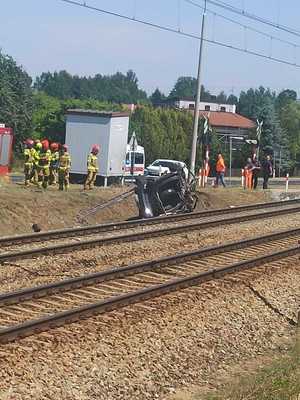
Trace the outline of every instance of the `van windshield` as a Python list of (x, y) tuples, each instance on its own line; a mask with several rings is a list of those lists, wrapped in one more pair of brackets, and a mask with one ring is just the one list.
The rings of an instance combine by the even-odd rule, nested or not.
[(144, 155), (143, 153), (135, 152), (136, 153), (131, 152), (126, 154), (126, 161), (127, 163), (134, 159), (135, 164), (144, 164)]
[(144, 157), (143, 153), (137, 153), (136, 151), (135, 156), (135, 164), (144, 164)]

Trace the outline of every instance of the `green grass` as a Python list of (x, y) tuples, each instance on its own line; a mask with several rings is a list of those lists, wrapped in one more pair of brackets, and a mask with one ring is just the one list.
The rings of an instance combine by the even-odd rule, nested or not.
[(238, 382), (231, 385), (227, 384), (219, 393), (206, 396), (195, 396), (195, 400), (300, 400), (300, 334), (298, 338), (296, 345), (287, 355), (278, 357), (269, 365), (262, 368), (259, 372), (239, 379)]

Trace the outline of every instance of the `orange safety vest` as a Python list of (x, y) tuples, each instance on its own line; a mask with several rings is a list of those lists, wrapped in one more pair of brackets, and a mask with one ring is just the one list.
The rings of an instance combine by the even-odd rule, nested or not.
[(225, 172), (226, 166), (225, 168), (225, 163), (223, 157), (222, 157), (218, 159), (216, 165), (216, 171), (219, 172)]

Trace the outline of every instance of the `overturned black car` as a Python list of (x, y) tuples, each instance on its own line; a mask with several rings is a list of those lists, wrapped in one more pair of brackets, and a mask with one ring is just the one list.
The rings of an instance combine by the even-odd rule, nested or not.
[(154, 176), (140, 176), (136, 178), (136, 187), (135, 191), (137, 204), (139, 209), (139, 218), (151, 218), (163, 215), (192, 212), (195, 208), (197, 203), (197, 197), (195, 193), (195, 180), (189, 181), (185, 175), (183, 170), (179, 168), (178, 170), (158, 177)]

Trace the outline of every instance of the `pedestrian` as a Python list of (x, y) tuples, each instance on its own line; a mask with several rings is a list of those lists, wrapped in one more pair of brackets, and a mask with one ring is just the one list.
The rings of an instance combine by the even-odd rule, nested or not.
[(244, 168), (245, 178), (245, 188), (250, 189), (252, 189), (252, 185), (253, 183), (252, 179), (253, 163), (251, 158), (249, 157), (247, 160), (247, 162)]
[(59, 155), (58, 168), (58, 172), (59, 190), (68, 190), (69, 186), (69, 173), (71, 165), (71, 158), (69, 153), (68, 152), (68, 146), (63, 144), (60, 148)]
[(25, 186), (29, 186), (32, 175), (34, 159), (34, 153), (35, 151), (33, 147), (35, 142), (31, 139), (27, 139), (25, 142), (24, 159), (24, 170), (25, 182)]
[(262, 164), (263, 182), (263, 189), (268, 189), (268, 182), (269, 178), (273, 175), (273, 166), (271, 160), (271, 158), (268, 154)]
[(216, 176), (215, 187), (218, 187), (220, 181), (223, 187), (225, 188), (226, 186), (224, 181), (224, 177), (226, 168), (225, 163), (223, 157), (221, 153), (218, 153), (217, 157), (216, 170)]
[(252, 189), (256, 189), (258, 184), (258, 177), (261, 167), (256, 155), (257, 154), (254, 154), (252, 160), (252, 178), (251, 185)]
[(87, 164), (87, 169), (88, 171), (86, 180), (84, 186), (84, 190), (90, 189), (89, 190), (93, 189), (95, 181), (96, 181), (98, 170), (98, 160), (97, 156), (100, 150), (100, 146), (98, 145), (93, 145), (90, 154), (88, 155)]

